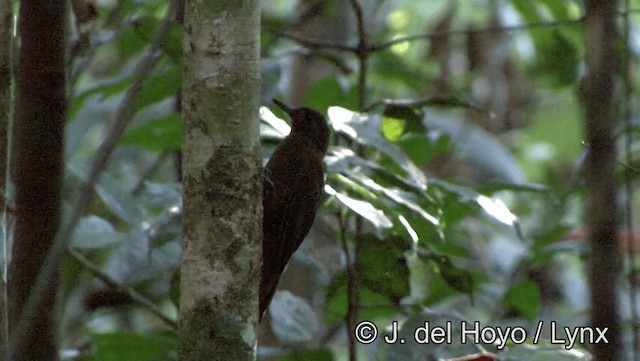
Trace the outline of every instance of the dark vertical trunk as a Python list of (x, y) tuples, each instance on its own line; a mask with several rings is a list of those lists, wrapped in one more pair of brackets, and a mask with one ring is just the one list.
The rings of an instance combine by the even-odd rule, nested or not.
[[(19, 30), (20, 46), (18, 62), (16, 118), (14, 151), (16, 162), (13, 174), (16, 189), (15, 200), (15, 232), (9, 276), (9, 325), (12, 349), (10, 350), (11, 360), (58, 360), (56, 336), (56, 304), (58, 284), (56, 272), (43, 289), (33, 288), (45, 259), (51, 248), (59, 225), (60, 213), (60, 194), (63, 171), (63, 127), (66, 113), (65, 64), (65, 26), (66, 2), (62, 0), (34, 0), (20, 3)], [(34, 313), (28, 314), (24, 311), (31, 293), (39, 293), (43, 296)]]
[(608, 328), (606, 335), (608, 343), (601, 342), (593, 345), (594, 360), (618, 360), (620, 356), (620, 330), (617, 309), (616, 287), (620, 265), (617, 241), (617, 224), (616, 193), (614, 171), (616, 160), (615, 141), (612, 134), (614, 123), (613, 101), (612, 99), (616, 64), (614, 47), (616, 39), (615, 1), (588, 0), (585, 4), (586, 10), (586, 42), (587, 46), (586, 61), (586, 73), (582, 87), (586, 126), (586, 135), (589, 148), (586, 166), (589, 197), (587, 203), (587, 221), (591, 231), (589, 238), (592, 249), (590, 272), (592, 307), (592, 326), (602, 329)]
[[(11, 118), (11, 108), (12, 104), (11, 91), (12, 82), (11, 73), (11, 54), (12, 38), (11, 33), (13, 28), (12, 15), (12, 3), (8, 1), (0, 3), (0, 225), (5, 231), (0, 233), (0, 237), (4, 237), (7, 231), (6, 216), (6, 204), (7, 206), (6, 192), (8, 160), (8, 131)], [(8, 337), (7, 330), (7, 317), (6, 308), (7, 304), (6, 295), (6, 284), (4, 280), (0, 278), (0, 355), (6, 355)]]

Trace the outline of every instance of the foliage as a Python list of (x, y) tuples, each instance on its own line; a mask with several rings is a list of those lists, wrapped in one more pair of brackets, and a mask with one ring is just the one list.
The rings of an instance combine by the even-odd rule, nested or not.
[[(401, 321), (403, 336), (425, 322), (480, 321), (483, 326), (501, 327), (520, 326), (527, 331), (526, 345), (508, 344), (505, 350), (488, 341), (475, 345), (387, 345), (380, 341), (360, 346), (361, 359), (403, 360), (449, 358), (486, 351), (508, 359), (541, 359), (554, 352), (568, 360), (584, 359), (584, 355), (567, 355), (559, 345), (537, 346), (532, 340), (538, 320), (556, 320), (561, 327), (586, 324), (587, 299), (585, 273), (581, 262), (586, 252), (583, 243), (565, 238), (568, 230), (581, 230), (581, 126), (575, 90), (585, 46), (577, 20), (583, 12), (578, 1), (509, 0), (502, 9), (490, 1), (468, 1), (445, 7), (442, 2), (406, 0), (373, 7), (364, 14), (371, 20), (370, 40), (376, 44), (407, 35), (446, 31), (445, 41), (420, 39), (398, 43), (371, 53), (366, 88), (359, 87), (355, 54), (325, 52), (295, 45), (280, 33), (291, 27), (291, 8), (280, 2), (265, 5), (263, 44), (263, 101), (284, 97), (283, 76), (291, 71), (290, 56), (302, 53), (333, 69), (327, 77), (310, 82), (302, 103), (326, 114), (334, 133), (326, 161), (327, 177), (326, 196), (314, 229), (292, 262), (282, 284), (295, 286), (294, 294), (279, 293), (271, 307), (270, 325), (277, 341), (292, 347), (277, 351), (280, 360), (333, 360), (346, 358), (345, 335), (339, 331), (349, 310), (350, 270), (344, 266), (350, 259), (358, 270), (359, 319), (380, 324), (380, 338), (392, 321)], [(131, 105), (133, 117), (95, 188), (96, 199), (73, 233), (72, 246), (87, 255), (105, 275), (145, 296), (164, 313), (176, 316), (181, 232), (181, 211), (179, 150), (182, 141), (179, 97), (182, 70), (180, 25), (172, 25), (151, 75), (142, 82), (141, 93)], [(86, 177), (98, 143), (109, 130), (111, 117), (127, 102), (126, 91), (137, 81), (135, 67), (151, 42), (168, 6), (165, 1), (98, 3), (98, 15), (89, 45), (72, 60), (72, 88), (66, 138), (67, 178), (65, 188), (67, 212), (76, 188)], [(87, 360), (134, 359), (175, 359), (175, 335), (142, 304), (126, 297), (115, 305), (93, 294), (114, 290), (70, 258), (65, 265), (64, 346)], [(282, 125), (263, 107), (261, 114), (266, 158), (274, 139), (283, 136)], [(350, 30), (344, 44), (355, 43), (355, 31)], [(294, 279), (307, 272), (303, 289)], [(455, 29), (490, 29), (495, 30), (459, 32)], [(333, 13), (325, 21), (339, 21)], [(525, 27), (530, 23), (550, 25)]]

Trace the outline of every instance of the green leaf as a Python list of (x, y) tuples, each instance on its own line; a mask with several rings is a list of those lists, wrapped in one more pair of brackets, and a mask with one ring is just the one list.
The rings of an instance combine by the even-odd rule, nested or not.
[(126, 360), (149, 361), (175, 360), (177, 356), (178, 343), (176, 338), (155, 334), (150, 334), (146, 335), (134, 333), (121, 332), (117, 333), (93, 334), (93, 338), (96, 346), (95, 361), (115, 361)]
[(382, 241), (369, 233), (358, 238), (360, 252), (357, 261), (360, 269), (364, 284), (370, 289), (387, 297), (396, 303), (409, 294), (409, 272), (406, 261), (404, 257), (404, 253), (408, 248), (408, 244), (404, 242), (401, 238), (389, 239)]
[(406, 134), (405, 136), (398, 140), (397, 144), (399, 145), (410, 158), (412, 162), (418, 165), (423, 165), (433, 158), (434, 156), (446, 153), (451, 147), (449, 136), (438, 136), (434, 138), (426, 135), (414, 134)]
[(383, 117), (382, 120), (381, 129), (382, 133), (386, 139), (392, 142), (397, 142), (400, 138), (405, 132), (406, 124), (406, 120), (398, 118), (387, 117)]
[(562, 86), (574, 86), (577, 76), (577, 68), (581, 61), (573, 41), (569, 40), (562, 32), (556, 29), (550, 30), (537, 30), (538, 32), (543, 31), (550, 31), (551, 33), (540, 40), (535, 41), (536, 49), (536, 57), (539, 61), (533, 71), (547, 79), (551, 86), (561, 87)]
[(153, 151), (173, 150), (177, 150), (181, 149), (182, 143), (182, 123), (180, 115), (176, 113), (172, 113), (152, 121), (143, 125), (130, 130), (121, 138), (119, 143), (123, 145), (137, 145)]
[(461, 268), (455, 266), (448, 257), (442, 256), (438, 256), (431, 259), (437, 263), (438, 270), (447, 284), (454, 289), (471, 296), (474, 289), (474, 283), (473, 278), (469, 272)]
[(333, 106), (328, 109), (328, 114), (332, 125), (337, 133), (341, 133), (361, 144), (371, 146), (385, 154), (407, 174), (407, 178), (417, 187), (422, 188), (426, 188), (426, 178), (423, 172), (409, 158), (400, 147), (384, 139), (380, 133), (381, 121), (381, 117), (377, 115), (365, 114), (357, 113), (341, 107)]
[[(335, 276), (327, 288), (326, 301), (325, 305), (326, 309), (324, 313), (326, 324), (342, 323), (346, 317), (348, 304), (347, 293), (347, 273), (343, 271)], [(389, 317), (399, 312), (399, 307), (396, 303), (392, 303), (390, 299), (379, 293), (371, 290), (367, 287), (359, 289), (360, 305), (368, 305), (376, 307), (365, 307), (361, 308), (360, 315), (361, 319), (370, 319), (384, 317)]]
[(537, 284), (530, 280), (526, 280), (516, 284), (510, 288), (504, 298), (504, 304), (512, 307), (529, 320), (532, 321), (537, 315), (541, 305), (541, 297), (539, 287)]
[(176, 65), (163, 72), (157, 72), (150, 78), (145, 80), (142, 86), (142, 88), (134, 104), (134, 113), (146, 107), (176, 95), (180, 89), (182, 84), (182, 69)]
[(92, 96), (97, 95), (101, 95), (100, 100), (103, 100), (107, 98), (123, 92), (131, 85), (131, 77), (126, 77), (118, 76), (99, 83), (97, 85), (85, 90), (74, 96), (70, 104), (68, 119), (74, 119), (80, 109), (85, 105), (85, 101)]
[(329, 77), (312, 84), (306, 93), (304, 99), (303, 104), (308, 107), (312, 108), (322, 113), (331, 106), (335, 106), (337, 105), (354, 109), (357, 105), (357, 95), (355, 91), (346, 89), (342, 87), (337, 78), (333, 77)]
[(421, 122), (422, 114), (410, 107), (406, 106), (390, 105), (385, 108), (382, 116), (381, 131), (385, 138), (390, 141), (395, 142), (400, 140), (401, 136), (409, 132), (419, 134), (425, 134), (426, 130)]
[[(183, 29), (182, 25), (175, 23), (171, 23), (169, 31), (165, 40), (161, 45), (164, 53), (172, 60), (174, 64), (178, 65), (182, 64), (183, 40)], [(178, 68), (182, 68), (179, 65)]]

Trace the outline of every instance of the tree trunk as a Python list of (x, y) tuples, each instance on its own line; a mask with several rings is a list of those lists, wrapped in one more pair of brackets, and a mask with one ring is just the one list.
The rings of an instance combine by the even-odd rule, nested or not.
[(259, 1), (231, 2), (209, 2), (187, 1), (185, 6), (184, 25), (184, 44), (185, 66), (182, 107), (184, 122), (183, 157), (184, 236), (181, 275), (180, 315), (181, 319), (181, 360), (255, 360), (256, 339), (258, 284), (260, 278), (262, 209), (262, 180), (258, 116), (260, 86), (259, 69)]
[[(11, 35), (13, 27), (12, 14), (12, 2), (5, 1), (0, 4), (0, 242), (6, 245), (8, 231), (7, 229), (6, 206), (7, 204), (6, 193), (8, 159), (8, 131), (11, 120), (11, 109), (12, 103), (11, 88), (12, 84), (11, 63)], [(7, 316), (6, 307), (7, 307), (5, 275), (4, 274), (5, 264), (8, 260), (3, 258), (1, 262), (3, 271), (0, 281), (0, 355), (6, 355), (8, 338), (7, 329)]]
[(612, 131), (615, 123), (612, 97), (616, 64), (615, 47), (616, 38), (615, 1), (588, 0), (585, 4), (586, 12), (586, 72), (582, 87), (582, 94), (585, 114), (587, 143), (589, 148), (586, 164), (586, 178), (589, 195), (587, 202), (587, 223), (591, 230), (589, 238), (592, 249), (590, 271), (592, 311), (592, 326), (601, 330), (608, 329), (605, 335), (608, 342), (600, 342), (593, 345), (594, 360), (618, 360), (620, 356), (620, 329), (617, 311), (616, 285), (618, 284), (620, 267), (618, 250), (616, 192), (614, 169), (616, 161), (616, 149)]
[[(14, 145), (16, 160), (14, 175), (15, 193), (15, 230), (8, 284), (8, 299), (9, 329), (12, 347), (9, 351), (11, 360), (58, 360), (56, 305), (58, 285), (57, 272), (41, 290), (33, 287), (54, 241), (60, 222), (60, 195), (63, 173), (63, 130), (66, 112), (65, 57), (65, 36), (66, 0), (35, 0), (20, 3), (19, 28), (20, 46), (18, 62), (16, 119)], [(29, 298), (33, 293), (41, 296), (35, 312), (27, 314), (25, 310)]]

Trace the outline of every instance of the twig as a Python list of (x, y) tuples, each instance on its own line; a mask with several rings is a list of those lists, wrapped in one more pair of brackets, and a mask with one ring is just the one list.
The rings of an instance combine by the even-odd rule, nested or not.
[[(565, 19), (554, 21), (547, 21), (535, 22), (509, 26), (494, 26), (477, 29), (460, 29), (445, 31), (439, 31), (430, 33), (410, 35), (398, 38), (379, 44), (372, 44), (367, 47), (367, 53), (376, 52), (387, 49), (395, 45), (405, 42), (429, 40), (433, 38), (442, 37), (459, 36), (477, 33), (492, 32), (509, 32), (539, 28), (551, 28), (556, 27), (582, 24), (584, 21), (584, 17), (576, 19)], [(306, 37), (274, 29), (267, 28), (265, 31), (274, 35), (291, 40), (301, 45), (310, 49), (326, 49), (354, 53), (356, 54), (364, 50), (358, 46), (355, 46)], [(632, 13), (640, 12), (640, 9), (632, 9), (627, 11), (618, 13), (617, 15), (626, 16)], [(364, 30), (359, 28), (359, 32)], [(355, 0), (350, 0), (351, 3)]]
[(269, 28), (265, 28), (264, 31), (272, 34), (279, 37), (291, 40), (309, 49), (315, 49), (334, 50), (346, 52), (350, 52), (355, 53), (358, 48), (347, 45), (311, 38), (306, 37), (295, 34), (282, 31), (275, 29)]
[[(346, 322), (348, 331), (349, 361), (357, 361), (357, 351), (355, 335), (351, 333), (355, 330), (360, 308), (360, 274), (358, 264), (361, 244), (360, 237), (363, 227), (363, 218), (356, 215), (355, 224), (354, 254), (353, 259), (349, 259), (348, 249), (344, 240), (345, 254), (347, 262), (347, 282), (348, 308)], [(363, 110), (365, 106), (367, 95), (367, 89), (368, 63), (370, 51), (368, 36), (366, 31), (362, 8), (358, 0), (348, 0), (355, 16), (358, 36), (358, 43), (355, 54), (358, 59), (358, 107), (359, 111)], [(358, 155), (365, 158), (364, 147), (360, 145), (357, 148)]]
[(179, 328), (177, 322), (166, 315), (151, 301), (131, 287), (122, 285), (116, 280), (104, 272), (87, 258), (75, 249), (69, 247), (67, 250), (67, 254), (77, 261), (86, 269), (108, 286), (112, 288), (116, 289), (125, 293), (135, 302), (148, 310), (168, 325), (175, 329)]
[(179, 0), (173, 0), (162, 22), (159, 26), (155, 36), (146, 53), (137, 64), (133, 72), (134, 80), (132, 85), (126, 92), (116, 114), (114, 125), (102, 142), (96, 153), (88, 180), (80, 186), (73, 204), (71, 215), (68, 224), (62, 227), (56, 236), (54, 243), (45, 260), (37, 280), (32, 290), (16, 329), (16, 335), (10, 342), (10, 350), (24, 338), (28, 323), (32, 321), (34, 314), (44, 295), (43, 291), (47, 286), (56, 270), (56, 265), (63, 256), (73, 232), (80, 218), (85, 211), (92, 199), (94, 186), (104, 170), (116, 144), (123, 133), (133, 114), (133, 105), (142, 87), (142, 83), (152, 71), (158, 58), (158, 52), (169, 31), (172, 19), (178, 4)]
[(544, 21), (508, 26), (493, 26), (480, 29), (461, 29), (446, 31), (441, 31), (424, 34), (411, 35), (394, 39), (372, 47), (371, 51), (376, 52), (407, 41), (428, 40), (439, 37), (446, 37), (472, 34), (490, 32), (508, 32), (538, 28), (550, 28), (568, 25), (575, 25), (580, 24), (584, 21), (584, 17), (577, 19), (566, 19), (554, 21)]
[(385, 106), (397, 106), (412, 107), (435, 106), (463, 107), (476, 110), (485, 113), (490, 113), (490, 110), (483, 106), (454, 97), (450, 96), (434, 96), (432, 97), (426, 97), (414, 99), (381, 99), (374, 102), (367, 106), (363, 111), (367, 112), (380, 105)]
[(172, 151), (170, 150), (164, 150), (155, 160), (144, 172), (131, 192), (133, 196), (137, 196), (143, 190), (146, 180), (150, 178), (159, 168), (162, 163), (168, 156)]

